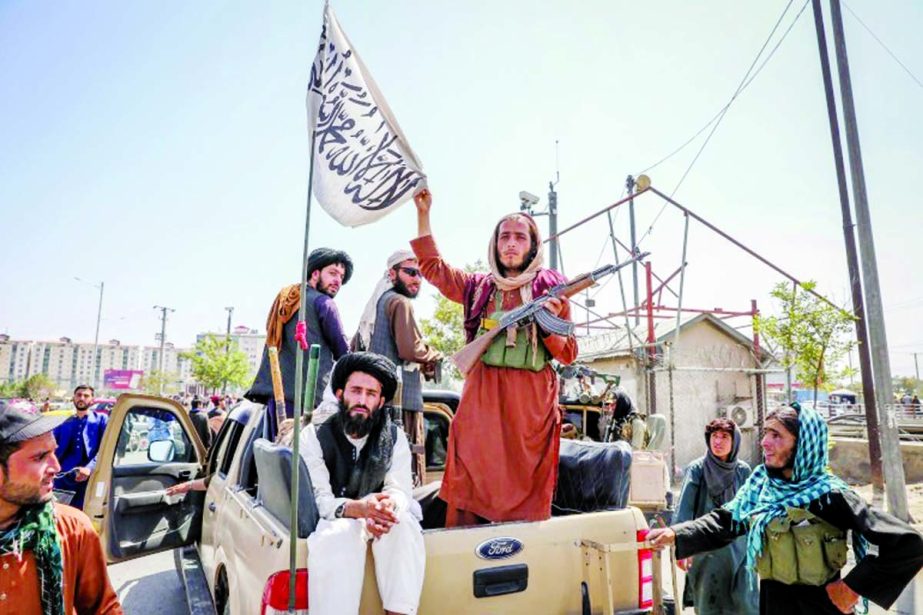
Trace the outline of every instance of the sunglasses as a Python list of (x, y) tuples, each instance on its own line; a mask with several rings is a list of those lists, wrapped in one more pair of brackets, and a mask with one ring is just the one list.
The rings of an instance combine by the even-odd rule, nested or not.
[(398, 267), (398, 269), (413, 278), (421, 277), (421, 273), (420, 269), (411, 267)]

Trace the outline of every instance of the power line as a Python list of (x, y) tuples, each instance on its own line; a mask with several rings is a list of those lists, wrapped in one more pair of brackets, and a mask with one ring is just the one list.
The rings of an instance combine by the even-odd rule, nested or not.
[[(672, 153), (646, 169), (642, 173), (646, 172), (670, 158), (693, 141), (711, 125), (712, 128), (671, 193), (671, 199), (689, 174), (713, 136), (730, 107), (741, 93), (748, 87), (759, 74), (774, 55), (808, 6), (808, 0), (804, 4), (790, 24), (759, 66), (754, 70), (761, 57), (784, 19), (794, 0), (790, 0), (786, 6), (730, 99), (718, 113), (690, 139)], [(652, 232), (654, 226), (668, 204), (664, 203), (647, 230), (637, 243), (640, 244), (643, 239)]]
[(869, 27), (863, 21), (844, 0), (842, 3), (850, 13), (859, 23), (891, 57), (922, 89), (923, 87), (923, 82), (915, 76), (911, 70), (907, 67)]

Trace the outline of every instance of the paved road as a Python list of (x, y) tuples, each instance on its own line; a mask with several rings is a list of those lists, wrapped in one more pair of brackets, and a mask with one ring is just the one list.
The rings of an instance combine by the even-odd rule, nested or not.
[(109, 566), (109, 572), (112, 583), (119, 597), (126, 615), (169, 615), (187, 613), (188, 609), (182, 580), (177, 568), (173, 550), (160, 553)]

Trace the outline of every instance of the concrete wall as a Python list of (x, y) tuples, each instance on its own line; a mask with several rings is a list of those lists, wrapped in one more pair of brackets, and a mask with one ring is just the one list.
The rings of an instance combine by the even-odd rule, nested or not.
[[(871, 482), (868, 448), (868, 443), (866, 439), (843, 438), (832, 438), (833, 445), (830, 451), (830, 466), (833, 473), (851, 484), (867, 484)], [(901, 442), (901, 450), (906, 482), (910, 483), (923, 481), (923, 443), (913, 442)]]
[[(704, 426), (718, 415), (719, 408), (737, 403), (755, 408), (755, 384), (753, 376), (743, 372), (702, 371), (673, 371), (672, 392), (675, 432), (671, 435), (675, 439), (676, 471), (674, 480), (681, 479), (683, 468), (691, 461), (705, 454)], [(674, 353), (674, 363), (677, 368), (754, 368), (755, 364), (749, 349), (707, 321), (701, 321), (682, 329), (678, 348)], [(601, 372), (616, 374), (622, 376), (622, 385), (640, 408), (647, 412), (649, 404), (645, 373), (639, 369), (632, 357), (623, 356), (595, 360), (588, 365)], [(670, 418), (671, 405), (670, 374), (665, 370), (655, 371), (657, 412)], [(749, 462), (758, 461), (758, 436), (755, 428), (742, 430), (743, 437), (740, 458)]]

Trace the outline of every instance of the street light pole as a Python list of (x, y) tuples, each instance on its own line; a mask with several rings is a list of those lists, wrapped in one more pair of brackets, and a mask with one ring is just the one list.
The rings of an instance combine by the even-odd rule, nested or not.
[(158, 361), (158, 370), (160, 374), (159, 394), (163, 397), (164, 379), (164, 372), (163, 368), (164, 362), (165, 336), (165, 328), (168, 312), (175, 312), (175, 309), (167, 307), (154, 305), (152, 309), (161, 310), (161, 320), (162, 322), (160, 338), (160, 347)]
[[(233, 311), (234, 311), (234, 307), (229, 307), (224, 308), (228, 313), (227, 325), (226, 334), (226, 358), (229, 354), (230, 346), (230, 335)], [(227, 378), (223, 382), (222, 394), (227, 394)]]
[(92, 383), (95, 388), (99, 388), (99, 373), (100, 362), (98, 358), (99, 348), (99, 336), (104, 288), (104, 282), (101, 281), (98, 285), (75, 276), (74, 277), (75, 280), (90, 285), (99, 290), (99, 298), (95, 332), (94, 343), (92, 378)]

